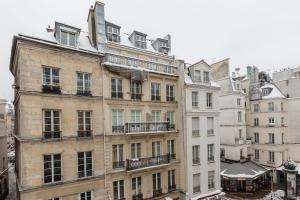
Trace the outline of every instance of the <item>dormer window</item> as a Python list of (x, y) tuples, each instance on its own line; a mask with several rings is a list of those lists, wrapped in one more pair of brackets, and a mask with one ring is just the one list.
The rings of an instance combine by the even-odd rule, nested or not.
[(194, 81), (201, 82), (201, 71), (199, 70), (195, 70), (194, 73)]
[(62, 44), (64, 45), (76, 47), (76, 34), (74, 33), (63, 30), (61, 30), (60, 35), (61, 40), (60, 38), (61, 45)]
[(142, 35), (136, 34), (135, 37), (135, 46), (141, 48), (146, 49), (146, 37)]
[(108, 41), (113, 42), (120, 43), (120, 26), (118, 26), (109, 22), (106, 22), (106, 36)]
[(210, 82), (209, 73), (210, 72), (204, 71), (203, 74), (203, 82), (208, 83)]
[(81, 29), (58, 22), (55, 22), (55, 32), (54, 34), (58, 42), (62, 45), (64, 45), (72, 47), (77, 47), (78, 36), (79, 36)]
[(269, 95), (272, 89), (273, 88), (263, 88), (262, 91), (262, 96), (265, 96)]

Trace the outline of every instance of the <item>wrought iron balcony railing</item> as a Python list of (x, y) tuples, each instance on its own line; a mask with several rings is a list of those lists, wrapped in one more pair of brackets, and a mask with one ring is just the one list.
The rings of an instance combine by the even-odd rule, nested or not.
[(124, 168), (125, 166), (125, 161), (116, 161), (112, 163), (113, 165), (113, 167), (114, 169), (119, 168)]
[(163, 155), (154, 157), (143, 158), (130, 160), (131, 159), (127, 159), (127, 171), (129, 171), (144, 168), (146, 167), (157, 166), (170, 163), (170, 156), (168, 153), (167, 155)]
[(89, 90), (77, 90), (77, 95), (84, 96), (92, 96), (91, 91)]
[(156, 197), (162, 195), (162, 188), (158, 188), (160, 189), (153, 189), (153, 197)]
[(169, 193), (170, 192), (176, 190), (176, 184), (172, 184), (174, 185), (169, 185), (168, 188)]
[(175, 126), (174, 124), (170, 124), (167, 122), (143, 122), (139, 123), (126, 123), (125, 125), (125, 129), (126, 133), (143, 132), (151, 132), (166, 131), (170, 131), (175, 130)]
[(62, 135), (61, 137), (61, 131), (43, 131), (43, 139), (47, 140), (56, 139), (61, 139)]
[(42, 92), (45, 93), (57, 94), (61, 94), (61, 89), (59, 85), (42, 85)]
[(78, 130), (77, 133), (78, 138), (87, 138), (92, 137), (92, 130)]
[(132, 196), (132, 200), (143, 200), (143, 194), (141, 193), (137, 194), (133, 194)]
[(118, 126), (112, 126), (112, 132), (115, 133), (124, 133), (124, 126), (122, 125)]

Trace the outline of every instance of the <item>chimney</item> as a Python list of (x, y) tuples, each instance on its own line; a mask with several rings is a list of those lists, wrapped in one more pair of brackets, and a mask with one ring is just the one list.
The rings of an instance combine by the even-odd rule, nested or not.
[(232, 72), (232, 78), (235, 78), (236, 77), (236, 73), (234, 72)]
[(104, 52), (105, 52), (106, 35), (105, 24), (105, 12), (104, 8), (105, 4), (99, 1), (96, 1), (94, 8), (94, 10), (95, 22), (94, 20), (95, 26), (94, 24), (95, 29), (96, 45), (99, 51)]
[(47, 29), (46, 27), (47, 32), (53, 32), (54, 31), (53, 27), (52, 29), (50, 25), (48, 25)]

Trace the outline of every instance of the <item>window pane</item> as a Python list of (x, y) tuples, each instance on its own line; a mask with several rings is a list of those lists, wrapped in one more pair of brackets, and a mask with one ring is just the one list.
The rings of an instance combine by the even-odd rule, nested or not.
[(67, 36), (68, 34), (68, 33), (64, 31), (61, 31), (61, 43), (65, 45), (68, 45), (67, 37), (69, 36)]
[(75, 34), (71, 33), (69, 33), (69, 44), (70, 46), (74, 46), (75, 47), (76, 46), (75, 42), (75, 38), (76, 38)]

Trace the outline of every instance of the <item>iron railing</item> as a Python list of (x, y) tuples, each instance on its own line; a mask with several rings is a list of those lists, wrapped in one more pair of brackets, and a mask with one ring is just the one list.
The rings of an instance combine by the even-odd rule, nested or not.
[(160, 189), (153, 189), (153, 197), (156, 197), (162, 195), (162, 188), (158, 188)]
[(78, 130), (77, 133), (78, 138), (87, 138), (92, 137), (92, 130)]
[(139, 169), (147, 167), (156, 166), (170, 163), (170, 156), (168, 153), (167, 155), (163, 155), (154, 157), (143, 158), (131, 160), (129, 159), (127, 159), (127, 171), (136, 170), (134, 169)]
[(176, 184), (172, 184), (174, 185), (169, 185), (168, 188), (169, 193), (170, 192), (176, 190)]
[(141, 193), (137, 194), (133, 194), (132, 196), (132, 200), (143, 200), (143, 194)]
[(42, 85), (42, 92), (45, 93), (57, 94), (61, 94), (61, 89), (59, 85)]
[(62, 135), (61, 136), (61, 131), (43, 131), (43, 139), (47, 140), (56, 139), (61, 139)]
[(119, 168), (124, 168), (125, 166), (125, 161), (116, 161), (112, 163), (113, 165), (113, 167), (114, 169)]
[(124, 133), (124, 126), (122, 125), (118, 126), (112, 126), (112, 132), (115, 133)]
[(77, 95), (84, 96), (92, 96), (91, 91), (89, 90), (77, 90)]
[(175, 126), (174, 124), (170, 124), (167, 122), (142, 122), (138, 123), (126, 123), (125, 125), (125, 129), (126, 133), (141, 132), (149, 132), (166, 131), (170, 131), (175, 130)]

